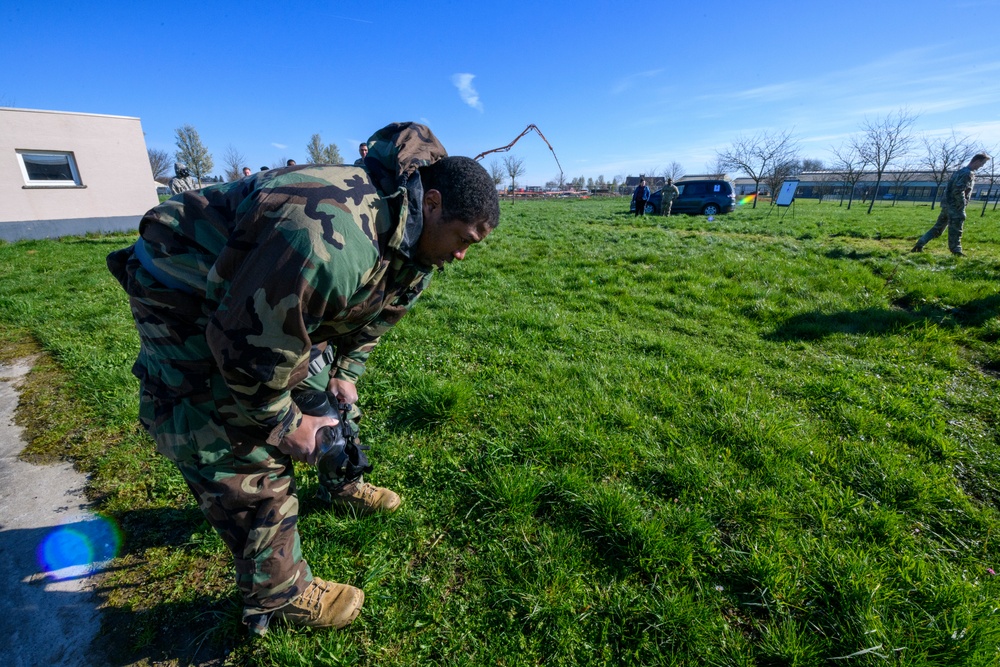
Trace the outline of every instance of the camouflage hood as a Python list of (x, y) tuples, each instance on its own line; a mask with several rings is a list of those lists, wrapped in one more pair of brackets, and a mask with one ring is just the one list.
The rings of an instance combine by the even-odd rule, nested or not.
[(368, 141), (368, 151), (364, 163), (373, 183), (385, 198), (395, 198), (394, 211), (403, 224), (403, 234), (398, 250), (410, 259), (412, 248), (420, 237), (423, 225), (422, 212), (423, 188), (418, 168), (435, 162), (447, 156), (447, 152), (430, 129), (421, 124), (407, 122), (391, 124), (374, 133)]

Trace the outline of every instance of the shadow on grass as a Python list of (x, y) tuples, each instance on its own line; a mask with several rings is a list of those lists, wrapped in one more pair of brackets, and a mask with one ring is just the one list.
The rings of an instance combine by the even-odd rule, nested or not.
[(157, 546), (181, 546), (190, 542), (193, 534), (199, 531), (203, 532), (209, 529), (202, 513), (195, 507), (187, 508), (163, 508), (130, 510), (114, 516), (124, 535), (124, 549), (128, 552), (134, 552)]
[(824, 253), (828, 259), (838, 260), (842, 259), (853, 260), (865, 260), (875, 258), (885, 258), (888, 252), (877, 252), (873, 251), (867, 252), (859, 252), (853, 249), (847, 250), (840, 248), (836, 248)]
[(951, 308), (929, 305), (916, 306), (910, 298), (905, 297), (895, 300), (893, 308), (870, 308), (854, 311), (840, 311), (832, 313), (810, 312), (791, 317), (765, 337), (773, 341), (814, 340), (837, 334), (878, 335), (892, 334), (902, 329), (930, 321), (942, 327), (980, 327), (1000, 313), (1000, 295), (993, 295)]
[[(105, 654), (106, 664), (116, 667), (137, 664), (220, 665), (235, 647), (246, 643), (247, 633), (240, 620), (242, 605), (231, 584), (230, 559), (205, 553), (198, 543), (211, 529), (197, 507), (137, 509), (117, 514), (115, 518), (123, 535), (122, 552), (105, 572), (94, 591), (101, 604), (101, 631), (94, 645)], [(185, 553), (181, 559), (163, 558), (164, 547), (170, 555)]]
[[(209, 595), (202, 595), (182, 602), (163, 602), (144, 609), (107, 607), (102, 610), (102, 631), (95, 641), (95, 647), (102, 653), (107, 665), (114, 667), (125, 667), (138, 664), (159, 665), (222, 665), (234, 648), (249, 641), (246, 630), (241, 621), (241, 609), (238, 599)], [(99, 587), (96, 593), (103, 598), (110, 592)]]

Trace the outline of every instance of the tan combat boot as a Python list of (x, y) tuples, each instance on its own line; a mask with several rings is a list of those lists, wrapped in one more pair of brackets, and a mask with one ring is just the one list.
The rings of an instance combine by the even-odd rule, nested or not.
[(326, 581), (315, 577), (304, 592), (287, 605), (275, 611), (273, 615), (275, 619), (283, 619), (290, 624), (318, 628), (342, 628), (351, 623), (359, 614), (365, 598), (362, 590), (349, 585)]
[(332, 509), (353, 509), (361, 516), (367, 516), (379, 512), (391, 512), (396, 510), (401, 502), (399, 495), (389, 489), (375, 486), (364, 481), (362, 477), (353, 482), (346, 484), (338, 490), (328, 492), (330, 497), (326, 500)]

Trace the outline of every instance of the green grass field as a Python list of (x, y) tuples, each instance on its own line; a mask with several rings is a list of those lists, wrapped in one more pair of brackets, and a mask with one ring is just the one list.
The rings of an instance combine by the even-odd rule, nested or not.
[(366, 417), (361, 431), (376, 465), (370, 481), (398, 490), (405, 504), (392, 516), (358, 519), (327, 514), (312, 501), (317, 477), (304, 465), (299, 470), (303, 548), (316, 575), (361, 586), (368, 596), (361, 617), (339, 633), (278, 628), (259, 641), (245, 637), (228, 552), (201, 517), (181, 479), (135, 424), (137, 385), (128, 372), (138, 345), (124, 295), (104, 268), (104, 254), (131, 242), (124, 236), (0, 244), (0, 340), (12, 356), (34, 340), (46, 353), (26, 391), (21, 417), (30, 429), (29, 457), (71, 457), (91, 475), (90, 495), (125, 531), (124, 549), (102, 581), (107, 645), (115, 645), (113, 665), (221, 657), (229, 665), (994, 665), (1000, 658), (1000, 434), (1000, 213), (970, 207), (963, 258), (952, 258), (942, 237), (918, 255), (907, 251), (938, 214), (928, 207), (878, 202), (870, 217), (863, 207), (801, 201), (791, 209), (747, 208), (719, 217), (632, 218), (627, 199), (503, 202), (501, 227), (435, 281), (416, 308), (379, 346), (359, 387)]

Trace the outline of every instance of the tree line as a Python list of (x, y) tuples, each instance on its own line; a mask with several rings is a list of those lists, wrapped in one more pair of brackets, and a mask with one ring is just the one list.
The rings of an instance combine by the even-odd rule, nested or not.
[[(970, 136), (960, 136), (953, 132), (947, 137), (917, 136), (912, 129), (918, 117), (903, 108), (883, 116), (865, 119), (855, 134), (838, 146), (831, 148), (835, 161), (829, 170), (842, 180), (848, 193), (847, 209), (851, 207), (858, 182), (867, 174), (875, 174), (875, 183), (866, 213), (871, 213), (876, 196), (888, 170), (895, 168), (895, 183), (908, 181), (918, 172), (928, 172), (938, 191), (954, 171), (966, 164), (973, 154), (981, 150)], [(738, 136), (728, 148), (717, 153), (717, 164), (720, 172), (733, 171), (743, 173), (754, 181), (756, 195), (762, 182), (772, 192), (776, 192), (784, 181), (804, 171), (822, 170), (822, 162), (818, 160), (800, 160), (798, 144), (790, 131), (762, 131), (755, 134)], [(991, 160), (990, 171), (981, 175), (990, 185), (986, 200), (992, 195), (992, 187), (996, 182)], [(935, 207), (936, 199), (932, 199), (931, 208)], [(997, 150), (986, 151), (996, 156)]]
[[(158, 149), (146, 149), (154, 181), (171, 175), (174, 161), (185, 164), (199, 183), (236, 180), (243, 176), (243, 168), (249, 166), (246, 156), (231, 144), (227, 146), (222, 158), (224, 171), (223, 178), (209, 176), (215, 167), (213, 156), (204, 145), (196, 129), (190, 125), (185, 125), (175, 130), (175, 150), (172, 161), (167, 151)], [(309, 162), (319, 164), (340, 164), (344, 161), (335, 143), (325, 144), (322, 140), (320, 134), (313, 134), (306, 148)], [(271, 168), (284, 167), (289, 158), (283, 157), (271, 164)]]

